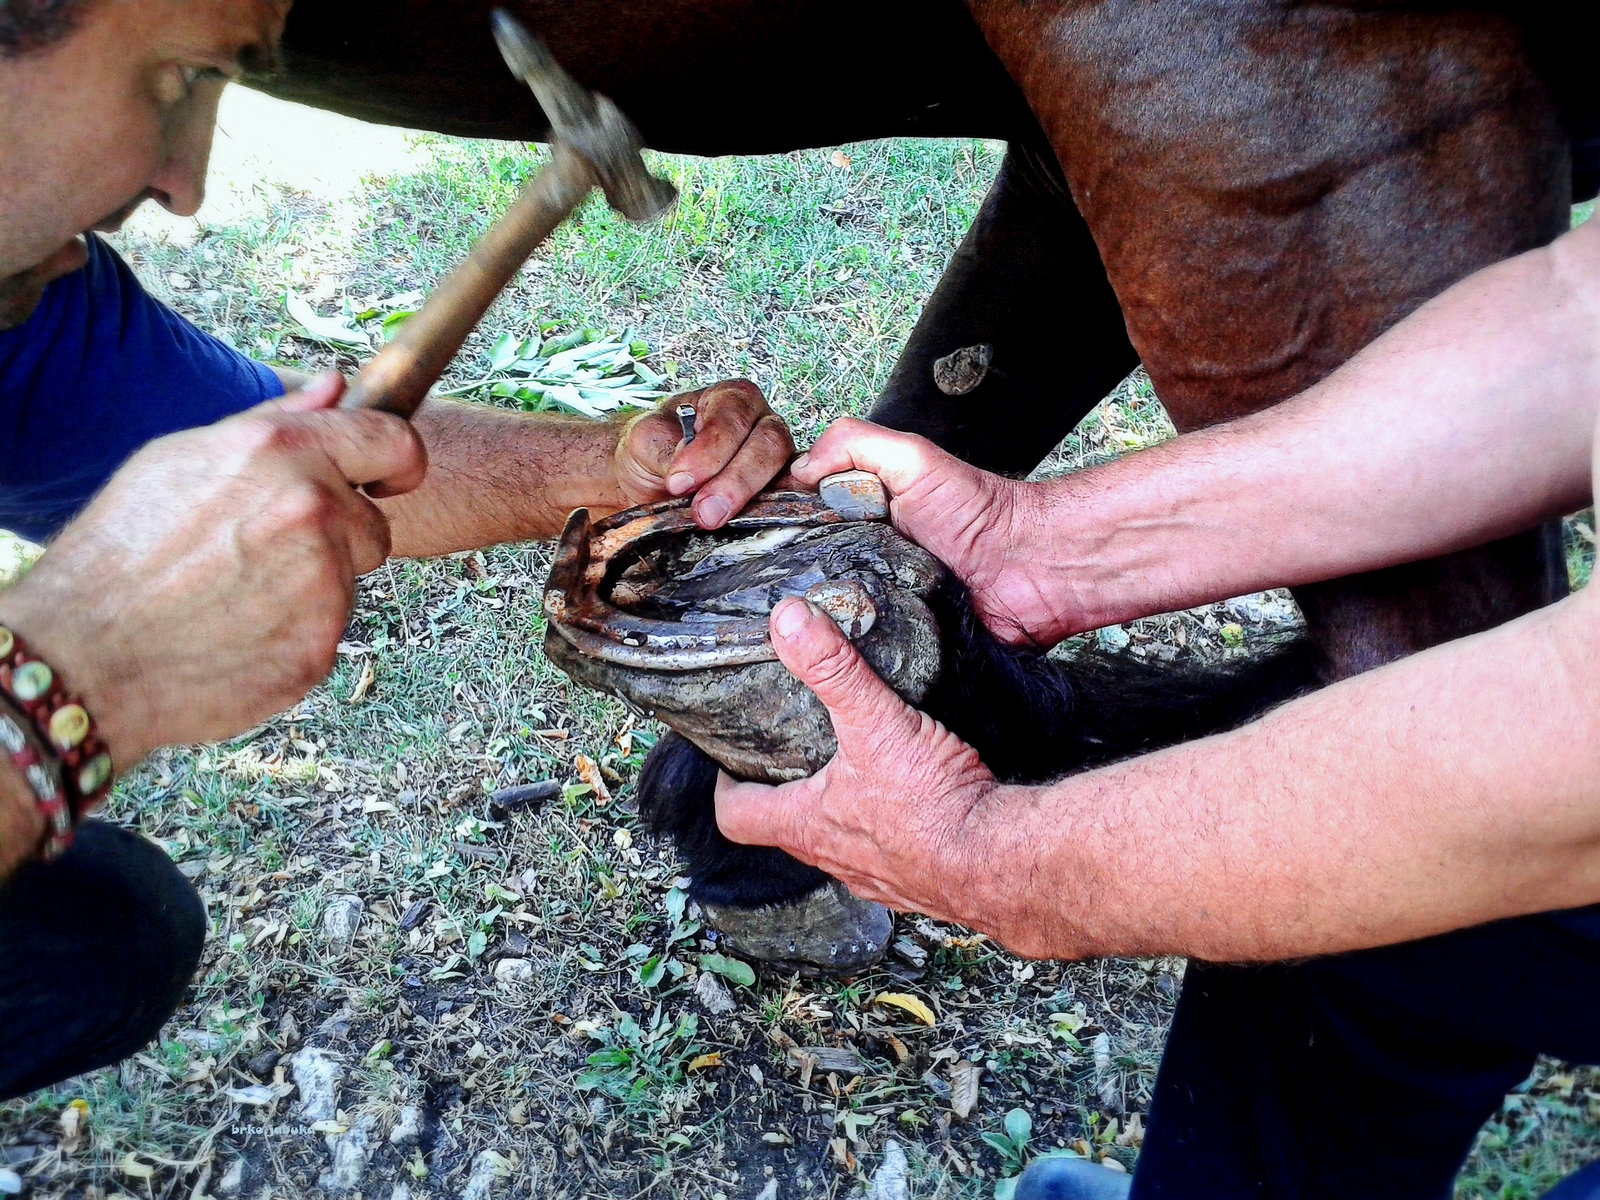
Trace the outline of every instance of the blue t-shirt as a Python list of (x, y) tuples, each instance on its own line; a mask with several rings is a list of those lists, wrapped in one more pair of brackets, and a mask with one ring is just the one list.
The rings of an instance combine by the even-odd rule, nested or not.
[(36, 311), (21, 326), (0, 332), (0, 528), (43, 542), (76, 515), (109, 477), (137, 448), (166, 433), (210, 423), (284, 392), (274, 372), (204, 332), (147, 294), (117, 252), (91, 233), (86, 267), (50, 283)]

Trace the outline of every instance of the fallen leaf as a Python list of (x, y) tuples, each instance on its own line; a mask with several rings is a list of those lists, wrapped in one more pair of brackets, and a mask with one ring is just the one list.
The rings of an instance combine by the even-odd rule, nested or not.
[(700, 956), (698, 964), (701, 970), (715, 973), (747, 988), (754, 987), (756, 980), (755, 970), (742, 960), (718, 954), (706, 954)]
[(850, 155), (841, 150), (834, 150), (829, 157), (829, 162), (834, 166), (842, 170), (846, 170), (850, 169), (852, 160)]
[(154, 1167), (141, 1161), (130, 1151), (118, 1162), (118, 1169), (120, 1173), (131, 1178), (147, 1181), (154, 1176)]
[(242, 1088), (228, 1089), (226, 1093), (230, 1100), (245, 1106), (263, 1106), (274, 1102), (278, 1097), (278, 1093), (271, 1087), (264, 1085), (252, 1085)]
[(369, 353), (373, 350), (370, 337), (343, 319), (322, 317), (303, 299), (291, 290), (286, 297), (286, 306), (290, 315), (311, 338), (340, 349), (359, 349)]
[(77, 1151), (81, 1144), (82, 1136), (87, 1122), (88, 1106), (87, 1102), (81, 1098), (76, 1098), (60, 1113), (59, 1122), (63, 1137), (59, 1148), (62, 1156), (69, 1156)]
[(596, 805), (602, 807), (608, 806), (612, 799), (611, 795), (598, 766), (594, 760), (580, 752), (575, 757), (574, 764), (580, 780), (592, 789)]
[(350, 704), (357, 704), (364, 700), (369, 693), (375, 680), (375, 674), (372, 662), (369, 658), (363, 665), (361, 673), (346, 702)]
[(702, 1054), (694, 1058), (689, 1064), (687, 1070), (693, 1072), (714, 1067), (724, 1066), (721, 1051)]
[(958, 1119), (964, 1120), (970, 1116), (978, 1101), (981, 1072), (977, 1066), (968, 1060), (963, 1059), (951, 1065), (950, 1072), (951, 1095), (950, 1100), (952, 1114)]
[(903, 993), (881, 993), (874, 997), (872, 1003), (897, 1007), (909, 1013), (930, 1027), (936, 1024), (935, 1015), (925, 1002), (914, 996)]
[(1128, 1115), (1124, 1130), (1115, 1137), (1116, 1144), (1120, 1146), (1136, 1148), (1142, 1145), (1144, 1133), (1141, 1113), (1135, 1112)]

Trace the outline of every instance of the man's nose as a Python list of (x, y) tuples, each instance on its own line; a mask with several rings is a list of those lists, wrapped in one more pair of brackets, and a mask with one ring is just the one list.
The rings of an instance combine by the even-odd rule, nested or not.
[(185, 121), (173, 133), (165, 154), (149, 184), (150, 194), (164, 207), (176, 215), (186, 217), (195, 215), (204, 202), (206, 178), (216, 120), (217, 96), (213, 94), (207, 102), (194, 102)]

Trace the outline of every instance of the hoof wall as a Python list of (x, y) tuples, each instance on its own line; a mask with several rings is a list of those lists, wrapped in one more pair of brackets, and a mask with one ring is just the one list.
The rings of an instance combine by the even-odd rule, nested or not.
[(740, 956), (784, 969), (831, 975), (846, 975), (865, 970), (884, 958), (890, 939), (893, 917), (884, 905), (854, 897), (840, 882), (833, 881), (789, 904), (758, 908), (702, 905), (707, 926), (718, 933), (725, 947)]

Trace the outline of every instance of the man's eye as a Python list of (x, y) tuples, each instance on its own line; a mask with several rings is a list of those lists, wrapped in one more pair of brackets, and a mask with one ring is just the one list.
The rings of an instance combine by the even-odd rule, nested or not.
[(162, 87), (161, 98), (168, 105), (180, 104), (191, 99), (200, 84), (208, 79), (226, 83), (227, 77), (222, 71), (212, 67), (177, 65), (165, 77), (169, 82)]

